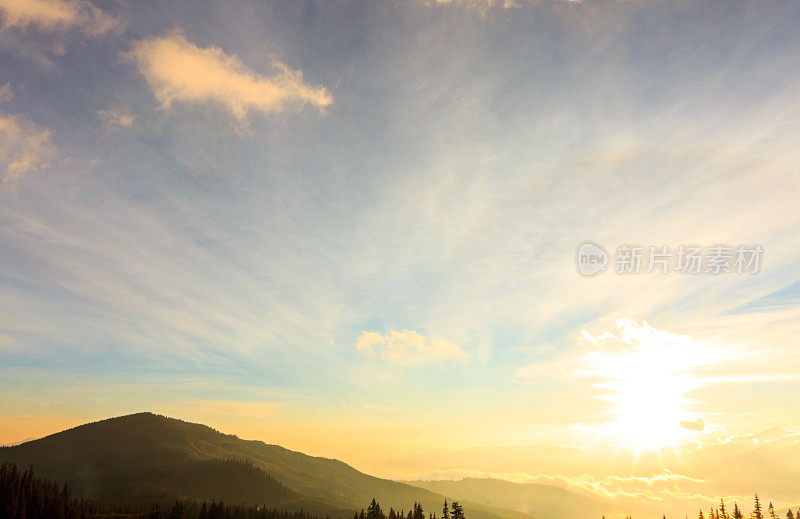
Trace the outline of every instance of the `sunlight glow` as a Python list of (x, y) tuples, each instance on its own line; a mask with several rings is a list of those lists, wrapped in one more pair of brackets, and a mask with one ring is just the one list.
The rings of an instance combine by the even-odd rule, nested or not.
[(720, 350), (694, 340), (687, 336), (656, 329), (644, 322), (640, 325), (629, 319), (617, 320), (619, 335), (609, 334), (593, 337), (584, 330), (583, 337), (602, 350), (589, 352), (583, 359), (586, 375), (600, 379), (595, 385), (608, 392), (600, 397), (613, 403), (609, 411), (611, 420), (603, 426), (604, 433), (621, 446), (631, 447), (637, 451), (658, 449), (679, 444), (695, 437), (697, 432), (685, 427), (680, 423), (697, 419), (690, 409), (691, 402), (685, 396), (687, 392), (702, 385), (702, 380), (695, 373), (698, 368), (716, 363), (729, 356)]

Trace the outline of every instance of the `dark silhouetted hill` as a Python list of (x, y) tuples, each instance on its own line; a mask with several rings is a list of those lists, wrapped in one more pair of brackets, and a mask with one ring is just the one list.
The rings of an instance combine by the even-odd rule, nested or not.
[[(349, 518), (374, 497), (386, 508), (409, 509), (414, 502), (420, 502), (430, 512), (439, 511), (445, 497), (429, 490), (367, 475), (338, 460), (310, 456), (280, 447), (220, 433), (209, 427), (149, 413), (140, 413), (87, 424), (20, 445), (0, 448), (0, 461), (12, 461), (21, 467), (32, 467), (43, 477), (69, 484), (75, 494), (90, 499), (107, 502), (148, 499), (190, 498), (263, 505), (290, 510), (303, 509), (314, 514)], [(525, 514), (464, 502), (469, 519), (523, 519)]]

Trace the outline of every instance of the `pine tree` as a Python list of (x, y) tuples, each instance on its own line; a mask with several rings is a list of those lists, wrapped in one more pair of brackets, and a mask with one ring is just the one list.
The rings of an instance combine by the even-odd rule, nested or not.
[(447, 501), (445, 499), (442, 513), (442, 519), (450, 519), (449, 516), (449, 510)]
[(755, 494), (754, 501), (754, 510), (753, 515), (754, 519), (763, 519), (762, 508), (757, 494)]
[(704, 519), (704, 515), (702, 509), (700, 509), (698, 519)]
[(786, 519), (795, 519), (795, 517), (791, 509), (788, 509), (786, 516)]
[(465, 519), (463, 508), (457, 501), (453, 501), (451, 505), (451, 519)]
[(773, 502), (769, 502), (768, 509), (770, 519), (777, 519), (773, 504), (771, 503)]
[(721, 515), (722, 519), (728, 519), (728, 517), (724, 501), (721, 497), (720, 502), (719, 513), (721, 513)]
[(378, 502), (373, 498), (367, 510), (366, 519), (385, 519), (385, 517), (380, 506)]
[(734, 503), (733, 519), (743, 519), (743, 515), (740, 509), (739, 508), (737, 503)]

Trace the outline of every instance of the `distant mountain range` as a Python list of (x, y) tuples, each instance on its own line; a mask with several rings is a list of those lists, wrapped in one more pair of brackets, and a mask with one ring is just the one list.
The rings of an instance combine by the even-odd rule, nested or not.
[(510, 508), (537, 518), (545, 518), (566, 517), (574, 519), (599, 519), (609, 510), (607, 502), (574, 493), (568, 490), (548, 485), (532, 483), (515, 483), (499, 479), (475, 478), (466, 478), (458, 480), (409, 481), (410, 484), (461, 500), (467, 499), (491, 506)]
[[(720, 433), (703, 437), (703, 443), (668, 447), (658, 450), (637, 452), (611, 445), (580, 448), (546, 445), (492, 446), (430, 452), (376, 463), (383, 472), (405, 480), (409, 475), (426, 474), (433, 480), (467, 478), (459, 482), (413, 482), (431, 490), (458, 497), (469, 488), (470, 499), (486, 504), (503, 503), (503, 507), (526, 511), (543, 517), (549, 514), (546, 503), (553, 498), (559, 515), (581, 501), (576, 497), (587, 497), (602, 504), (605, 516), (696, 517), (700, 509), (707, 511), (722, 498), (748, 511), (752, 509), (754, 494), (758, 493), (765, 505), (772, 502), (784, 519), (787, 505), (796, 509), (800, 499), (800, 432), (773, 427), (757, 434), (727, 437)], [(536, 506), (525, 506), (526, 485), (534, 483), (548, 485), (546, 497), (535, 497)], [(567, 500), (560, 500), (550, 484), (565, 488), (573, 493)], [(479, 478), (480, 486), (469, 482), (470, 478)], [(506, 479), (500, 485), (492, 482)]]
[(355, 511), (365, 507), (373, 497), (386, 509), (406, 510), (419, 501), (428, 513), (440, 511), (444, 500), (460, 499), (469, 519), (529, 519), (533, 517), (551, 518), (554, 507), (576, 499), (585, 504), (586, 499), (555, 487), (536, 485), (524, 488), (529, 498), (516, 499), (510, 509), (501, 502), (492, 502), (474, 481), (450, 485), (427, 482), (404, 483), (369, 476), (338, 460), (311, 456), (258, 441), (250, 441), (216, 431), (209, 427), (149, 413), (140, 413), (87, 424), (39, 439), (0, 449), (0, 461), (12, 461), (21, 467), (32, 467), (39, 476), (69, 484), (74, 494), (103, 502), (192, 498), (260, 505), (291, 510), (303, 509), (317, 515), (349, 519)]

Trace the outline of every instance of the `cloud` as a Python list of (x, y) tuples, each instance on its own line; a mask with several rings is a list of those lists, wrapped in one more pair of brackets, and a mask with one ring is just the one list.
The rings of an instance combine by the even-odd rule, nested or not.
[(706, 422), (701, 418), (696, 419), (698, 420), (692, 421), (680, 421), (680, 425), (685, 428), (694, 431), (703, 431), (706, 426)]
[(4, 188), (14, 190), (21, 176), (29, 172), (42, 170), (47, 168), (47, 158), (53, 153), (54, 148), (50, 141), (50, 131), (20, 116), (7, 116), (0, 113), (0, 167), (3, 171), (2, 176), (2, 184)]
[[(608, 332), (594, 336), (584, 329), (579, 336), (589, 348), (577, 348), (552, 360), (531, 363), (517, 370), (516, 377), (521, 380), (586, 379), (602, 379), (624, 377), (631, 369), (631, 363), (638, 362), (641, 357), (657, 359), (660, 367), (670, 373), (684, 373), (735, 359), (737, 354), (730, 348), (726, 351), (695, 340), (688, 336), (654, 328), (645, 321), (640, 324), (629, 318), (620, 318), (615, 321), (618, 333)], [(712, 380), (696, 378), (701, 382), (712, 382)]]
[(0, 88), (0, 102), (7, 102), (12, 100), (14, 95), (10, 84), (5, 82)]
[(3, 14), (3, 28), (15, 27), (24, 29), (30, 26), (36, 26), (40, 31), (50, 32), (63, 31), (76, 28), (85, 34), (93, 36), (99, 36), (111, 31), (116, 31), (121, 29), (123, 25), (119, 18), (108, 15), (88, 1), (82, 0), (0, 0), (0, 10)]
[(106, 128), (112, 131), (117, 131), (134, 127), (136, 120), (135, 116), (129, 110), (113, 109), (107, 110), (99, 110), (96, 112), (98, 116), (103, 122)]
[(383, 335), (376, 332), (363, 332), (356, 343), (358, 351), (364, 351), (370, 354), (379, 354), (385, 359), (402, 364), (419, 364), (449, 359), (466, 360), (467, 355), (459, 345), (441, 338), (426, 337), (412, 330), (399, 331), (393, 330)]
[(190, 104), (212, 102), (225, 106), (240, 121), (244, 120), (249, 111), (274, 112), (281, 111), (290, 105), (299, 106), (308, 104), (322, 109), (332, 104), (332, 97), (325, 87), (314, 87), (304, 83), (301, 70), (293, 70), (280, 62), (274, 62), (275, 73), (270, 76), (260, 75), (247, 68), (235, 55), (226, 54), (222, 49), (213, 46), (202, 48), (186, 40), (183, 34), (177, 31), (163, 37), (156, 37), (134, 42), (127, 56), (135, 62), (139, 72), (145, 77), (162, 109), (169, 109), (176, 101)]

